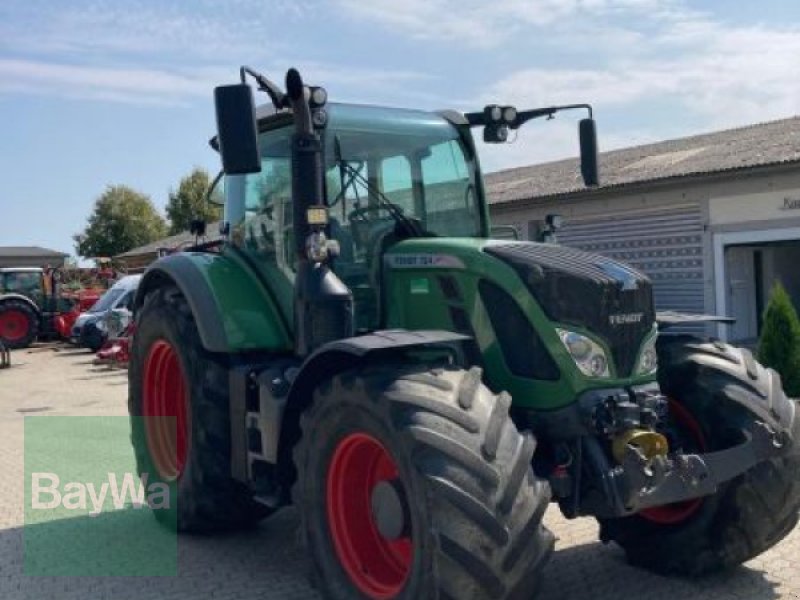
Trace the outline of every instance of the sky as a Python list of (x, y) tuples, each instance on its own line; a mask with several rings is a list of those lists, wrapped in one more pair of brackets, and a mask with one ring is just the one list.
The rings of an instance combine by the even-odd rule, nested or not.
[[(111, 184), (127, 184), (149, 195), (162, 213), (169, 192), (196, 165), (216, 173), (220, 162), (206, 142), (214, 132), (213, 87), (238, 81), (238, 66), (247, 64), (281, 82), (288, 67), (297, 67), (308, 82), (326, 87), (331, 100), (431, 109), (479, 110), (487, 103), (513, 104), (520, 109), (586, 101), (595, 107), (601, 151), (800, 114), (800, 3), (795, 0), (491, 0), (0, 0), (0, 245), (40, 245), (74, 254), (73, 234), (82, 230), (96, 198)], [(486, 171), (543, 162), (577, 155), (576, 113), (564, 113), (552, 121), (531, 121), (512, 144), (480, 148)]]

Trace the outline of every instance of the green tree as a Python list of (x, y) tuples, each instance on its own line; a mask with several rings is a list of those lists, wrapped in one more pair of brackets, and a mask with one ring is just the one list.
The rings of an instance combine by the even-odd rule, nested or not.
[(211, 182), (208, 172), (201, 168), (195, 167), (191, 173), (181, 179), (177, 191), (170, 191), (166, 211), (170, 224), (170, 233), (175, 234), (188, 230), (192, 219), (202, 218), (209, 222), (221, 219), (219, 207), (206, 201), (206, 195)]
[(759, 359), (763, 364), (776, 370), (781, 376), (784, 388), (787, 394), (792, 397), (800, 397), (800, 320), (788, 294), (780, 282), (776, 282), (771, 292), (771, 296), (764, 315), (764, 322), (758, 350)]
[(164, 219), (158, 213), (149, 197), (127, 186), (121, 185), (109, 186), (96, 201), (84, 232), (72, 236), (76, 246), (77, 254), (84, 257), (112, 256), (152, 242), (166, 236), (166, 225)]

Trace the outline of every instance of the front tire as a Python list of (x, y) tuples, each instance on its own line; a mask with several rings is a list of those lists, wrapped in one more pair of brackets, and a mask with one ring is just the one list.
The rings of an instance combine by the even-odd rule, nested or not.
[(706, 342), (688, 337), (664, 338), (659, 345), (660, 383), (662, 390), (670, 398), (673, 423), (682, 424), (689, 452), (722, 450), (740, 442), (743, 430), (756, 418), (733, 399), (743, 394), (755, 395), (773, 409), (790, 415), (795, 412), (792, 435), (795, 447), (791, 453), (762, 462), (743, 474), (721, 485), (716, 494), (701, 499), (649, 510), (628, 518), (601, 520), (601, 537), (606, 541), (615, 541), (624, 549), (630, 563), (659, 573), (695, 576), (734, 567), (764, 552), (784, 538), (797, 525), (800, 508), (800, 414), (784, 394), (777, 374), (759, 365), (748, 351), (717, 342)]
[(301, 516), (301, 532), (312, 559), (316, 582), (328, 597), (336, 599), (512, 599), (533, 597), (555, 540), (541, 522), (550, 498), (549, 486), (534, 476), (530, 463), (536, 446), (532, 434), (519, 434), (508, 416), (509, 396), (495, 396), (480, 383), (481, 370), (434, 369), (421, 366), (395, 365), (349, 371), (324, 383), (314, 394), (313, 404), (301, 418), (302, 436), (294, 454), (298, 477), (293, 494)]
[(165, 483), (170, 489), (169, 509), (153, 510), (155, 517), (168, 527), (176, 527), (178, 531), (214, 531), (250, 526), (270, 513), (269, 509), (255, 502), (248, 488), (230, 477), (230, 428), (228, 402), (227, 372), (223, 357), (211, 354), (203, 348), (192, 313), (183, 295), (175, 287), (162, 287), (148, 294), (138, 315), (136, 332), (132, 339), (129, 378), (129, 412), (131, 416), (132, 438), (139, 476), (147, 475), (149, 483)]

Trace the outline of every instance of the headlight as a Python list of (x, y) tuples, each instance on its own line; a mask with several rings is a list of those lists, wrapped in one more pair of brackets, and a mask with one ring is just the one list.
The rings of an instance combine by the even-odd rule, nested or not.
[(97, 319), (94, 323), (95, 326), (100, 332), (105, 333), (107, 329), (107, 326), (106, 322), (104, 318), (99, 318), (101, 319)]
[(635, 371), (635, 375), (649, 375), (655, 373), (658, 367), (657, 360), (657, 352), (656, 348), (657, 334), (652, 334), (645, 342), (640, 352)]
[(591, 377), (610, 377), (609, 363), (604, 349), (598, 344), (590, 338), (581, 334), (567, 330), (557, 329), (557, 332), (562, 342), (579, 369), (585, 375)]

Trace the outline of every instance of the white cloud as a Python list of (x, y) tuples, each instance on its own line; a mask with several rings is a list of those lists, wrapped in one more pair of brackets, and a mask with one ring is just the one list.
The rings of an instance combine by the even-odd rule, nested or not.
[(149, 57), (158, 60), (184, 60), (213, 59), (223, 62), (228, 58), (252, 56), (256, 52), (263, 53), (266, 38), (272, 51), (278, 47), (274, 40), (277, 20), (296, 18), (298, 10), (285, 0), (273, 0), (267, 11), (263, 2), (256, 0), (229, 0), (224, 3), (215, 3), (210, 0), (193, 0), (191, 6), (164, 2), (149, 2), (145, 0), (128, 0), (122, 3), (111, 0), (73, 1), (55, 6), (35, 0), (30, 0), (29, 4), (12, 11), (9, 7), (0, 7), (0, 39), (3, 46), (17, 53), (37, 55), (57, 53), (88, 57), (112, 53)]
[(597, 17), (617, 17), (623, 15), (661, 18), (674, 9), (675, 0), (496, 0), (490, 3), (483, 0), (382, 0), (337, 0), (339, 6), (357, 19), (375, 22), (392, 30), (405, 32), (419, 39), (453, 42), (469, 47), (488, 48), (498, 46), (514, 35), (527, 35), (553, 32), (542, 28), (569, 29), (571, 22), (584, 16)]
[(281, 84), (287, 66), (298, 66), (309, 81), (324, 84), (340, 100), (339, 90), (352, 97), (376, 101), (413, 95), (414, 83), (426, 77), (410, 68), (378, 69), (308, 59), (304, 47), (293, 40), (311, 9), (311, 4), (282, 0), (193, 0), (192, 4), (154, 0), (71, 0), (56, 7), (44, 0), (28, 0), (26, 4), (13, 10), (0, 2), (0, 93), (19, 93), (144, 104), (183, 105), (199, 97), (210, 98), (213, 86), (237, 80), (239, 64), (251, 64)]
[(664, 49), (662, 56), (611, 60), (607, 67), (599, 70), (563, 70), (531, 69), (519, 71), (502, 78), (492, 87), (495, 96), (539, 104), (587, 101), (601, 107), (616, 107), (666, 99), (675, 104), (675, 112), (687, 111), (707, 116), (713, 125), (767, 119), (796, 112), (800, 109), (800, 79), (792, 75), (796, 72), (796, 58), (800, 53), (800, 28), (779, 30), (756, 27), (726, 29), (707, 21), (696, 25), (695, 33), (701, 26), (705, 32), (701, 35), (670, 32), (654, 42)]
[[(140, 104), (183, 105), (197, 98), (211, 99), (214, 86), (238, 80), (238, 68), (231, 66), (222, 67), (172, 68), (133, 67), (116, 65), (97, 66), (24, 59), (0, 59), (0, 93), (11, 92), (82, 99), (100, 100)], [(276, 69), (281, 69), (290, 64), (296, 65), (309, 83), (323, 83), (336, 101), (346, 101), (348, 96), (359, 101), (387, 102), (389, 98), (403, 95), (412, 96), (419, 81), (427, 80), (427, 76), (411, 70), (380, 70), (299, 60), (295, 61), (276, 61)], [(282, 83), (282, 71), (263, 69), (278, 82)], [(258, 103), (267, 101), (266, 96), (257, 96)], [(369, 82), (369, 89), (362, 89), (364, 82)]]
[[(519, 70), (502, 77), (480, 98), (481, 102), (506, 101), (522, 107), (584, 102), (593, 104), (599, 121), (602, 147), (608, 149), (694, 133), (686, 129), (686, 122), (703, 123), (703, 129), (712, 130), (780, 118), (800, 113), (800, 78), (796, 77), (796, 57), (800, 55), (800, 27), (728, 26), (702, 15), (685, 13), (678, 18), (672, 15), (648, 42), (650, 51), (645, 54), (609, 52), (605, 65), (597, 69), (557, 69), (535, 68)], [(550, 132), (535, 124), (536, 134), (524, 133), (526, 140), (502, 159), (495, 149), (488, 150), (492, 167), (505, 167), (576, 155), (575, 133), (555, 128)], [(635, 111), (640, 117), (651, 112), (652, 131), (626, 130), (624, 124), (611, 135), (603, 132), (604, 113), (624, 122), (626, 111)]]
[(181, 73), (164, 70), (140, 68), (99, 67), (53, 63), (41, 61), (14, 59), (0, 59), (0, 91), (19, 91), (53, 96), (58, 95), (79, 98), (100, 99), (140, 103), (179, 104), (189, 97), (211, 96), (211, 75), (208, 71), (188, 72)]

